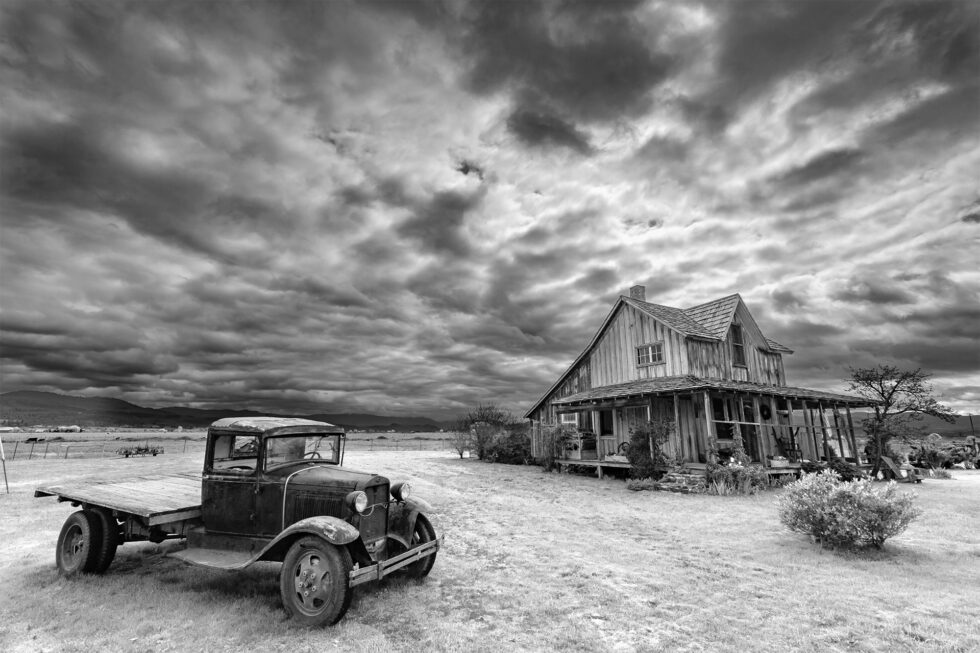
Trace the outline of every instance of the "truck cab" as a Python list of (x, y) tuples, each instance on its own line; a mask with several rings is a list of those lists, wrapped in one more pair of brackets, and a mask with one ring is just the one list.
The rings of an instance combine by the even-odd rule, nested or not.
[(191, 538), (191, 544), (204, 547), (215, 541), (228, 542), (233, 538), (241, 538), (250, 549), (260, 548), (292, 525), (311, 517), (329, 516), (342, 520), (358, 531), (358, 542), (352, 547), (355, 560), (361, 563), (383, 560), (387, 551), (389, 534), (389, 511), (393, 519), (393, 546), (410, 544), (411, 536), (402, 530), (407, 526), (402, 514), (410, 489), (404, 484), (397, 484), (394, 497), (387, 477), (342, 468), (346, 436), (344, 430), (322, 422), (292, 418), (230, 418), (217, 421), (209, 428), (202, 482), (202, 532)]

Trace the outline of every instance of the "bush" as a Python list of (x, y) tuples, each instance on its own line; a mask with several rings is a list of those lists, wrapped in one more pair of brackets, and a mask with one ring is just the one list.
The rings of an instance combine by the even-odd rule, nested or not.
[(837, 458), (832, 461), (829, 465), (829, 469), (836, 473), (842, 481), (849, 481), (859, 479), (864, 477), (864, 474), (856, 467), (841, 459)]
[(669, 462), (663, 448), (668, 439), (673, 426), (672, 420), (649, 421), (645, 426), (638, 426), (631, 429), (630, 434), (630, 440), (625, 452), (631, 465), (630, 477), (636, 479), (652, 478), (657, 480), (664, 474)]
[(780, 521), (791, 530), (809, 535), (824, 547), (881, 547), (886, 539), (902, 532), (922, 512), (913, 505), (914, 495), (910, 493), (898, 493), (896, 483), (891, 482), (883, 487), (875, 487), (870, 479), (843, 481), (831, 470), (815, 474), (809, 474), (786, 487), (786, 493), (778, 499)]
[(719, 495), (744, 494), (754, 494), (763, 489), (769, 489), (768, 476), (763, 467), (756, 465), (746, 465), (736, 462), (731, 462), (725, 465), (714, 463), (708, 464), (706, 471), (707, 493)]
[(490, 440), (485, 444), (484, 455), (480, 458), (488, 462), (495, 462), (509, 464), (529, 464), (533, 461), (528, 430), (525, 424), (512, 424), (507, 427), (505, 432)]

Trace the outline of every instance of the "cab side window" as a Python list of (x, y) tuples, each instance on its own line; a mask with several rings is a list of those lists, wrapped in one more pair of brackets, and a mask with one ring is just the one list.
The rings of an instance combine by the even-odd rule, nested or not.
[(257, 436), (225, 434), (215, 437), (212, 461), (212, 471), (234, 474), (250, 474), (255, 472), (257, 465), (259, 443)]

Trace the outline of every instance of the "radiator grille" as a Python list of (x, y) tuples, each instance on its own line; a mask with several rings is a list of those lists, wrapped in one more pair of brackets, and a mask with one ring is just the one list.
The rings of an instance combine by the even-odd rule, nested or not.
[(308, 517), (319, 516), (325, 516), (342, 517), (343, 509), (343, 497), (331, 497), (313, 493), (297, 493), (292, 496), (292, 509), (286, 525), (291, 524)]
[(387, 533), (387, 502), (389, 498), (389, 489), (387, 485), (378, 485), (365, 488), (365, 492), (368, 497), (368, 506), (374, 506), (373, 511), (359, 517), (358, 527), (363, 541), (370, 541), (384, 537)]

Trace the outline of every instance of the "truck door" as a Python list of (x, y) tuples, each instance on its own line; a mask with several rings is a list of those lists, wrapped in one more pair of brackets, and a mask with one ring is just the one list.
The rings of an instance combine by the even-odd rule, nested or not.
[(255, 509), (259, 443), (257, 436), (245, 434), (219, 434), (212, 439), (206, 459), (202, 487), (202, 515), (205, 527), (209, 533), (223, 533), (249, 535), (255, 532)]

